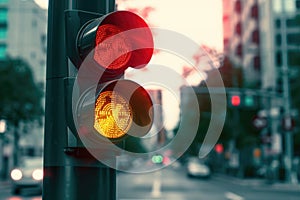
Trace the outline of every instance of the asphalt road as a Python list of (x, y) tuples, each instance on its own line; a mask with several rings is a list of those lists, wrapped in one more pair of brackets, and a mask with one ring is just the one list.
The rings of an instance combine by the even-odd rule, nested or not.
[[(274, 186), (263, 184), (260, 182), (253, 181), (239, 180), (225, 176), (219, 175), (214, 175), (209, 179), (200, 179), (187, 177), (183, 166), (175, 168), (169, 167), (162, 170), (150, 173), (142, 174), (138, 174), (118, 173), (117, 178), (117, 200), (129, 200), (133, 199), (138, 200), (150, 199), (191, 200), (265, 200), (269, 199), (276, 200), (298, 200), (300, 195), (300, 186), (293, 189), (282, 186)], [(25, 190), (21, 195), (15, 196), (11, 196), (11, 189), (9, 183), (2, 183), (0, 185), (0, 200), (42, 200), (41, 196), (30, 190)]]
[(272, 186), (253, 181), (239, 181), (223, 176), (216, 175), (211, 177), (211, 179), (199, 179), (187, 177), (183, 167), (175, 169), (171, 168), (167, 168), (158, 172), (143, 174), (143, 175), (120, 173), (118, 176), (118, 180), (117, 184), (118, 188), (118, 200), (141, 199), (159, 199), (182, 200), (262, 200), (270, 199), (275, 200), (298, 200), (300, 195), (300, 190), (294, 189), (294, 190), (272, 187)]

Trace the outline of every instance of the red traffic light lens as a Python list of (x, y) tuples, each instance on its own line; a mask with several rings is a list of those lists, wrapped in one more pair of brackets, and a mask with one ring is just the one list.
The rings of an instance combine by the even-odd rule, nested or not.
[(153, 53), (154, 45), (152, 33), (146, 22), (140, 16), (128, 11), (116, 11), (95, 19), (88, 21), (81, 29), (77, 37), (77, 41), (78, 53), (83, 61), (90, 53), (92, 59), (99, 65), (105, 69), (115, 74), (121, 74), (128, 67), (140, 68), (145, 66), (150, 60)]
[(231, 104), (234, 106), (239, 106), (241, 102), (240, 96), (236, 95), (233, 95), (231, 98)]
[[(118, 69), (126, 67), (131, 57), (131, 49), (130, 44), (127, 39), (125, 35), (121, 33), (122, 31), (120, 28), (114, 25), (110, 24), (105, 24), (100, 26), (99, 26), (96, 33), (96, 45), (94, 53), (94, 57), (95, 61), (101, 65), (103, 67), (110, 70), (118, 70)], [(107, 39), (113, 36), (113, 39), (109, 40), (105, 40)], [(112, 58), (117, 58), (111, 62)]]
[(150, 60), (153, 54), (154, 45), (152, 33), (147, 23), (141, 17), (134, 13), (127, 11), (117, 11), (104, 16), (103, 21), (99, 25), (99, 27), (105, 24), (109, 24), (118, 27), (121, 31), (125, 31), (132, 30), (126, 34), (126, 40), (131, 43), (129, 47), (131, 50), (132, 54), (128, 63), (127, 67), (131, 67), (138, 68), (144, 67)]

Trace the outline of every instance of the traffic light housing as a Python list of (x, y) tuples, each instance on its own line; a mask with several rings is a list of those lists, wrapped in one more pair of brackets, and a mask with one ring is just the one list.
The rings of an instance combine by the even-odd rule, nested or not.
[(259, 97), (254, 91), (248, 90), (238, 90), (230, 91), (229, 89), (228, 94), (228, 103), (229, 107), (236, 108), (249, 109), (247, 110), (257, 109), (259, 106)]
[(140, 85), (130, 80), (124, 80), (124, 72), (128, 67), (139, 68), (145, 67), (151, 59), (153, 52), (153, 39), (151, 31), (146, 22), (140, 17), (132, 12), (124, 11), (117, 11), (102, 15), (83, 11), (73, 10), (65, 11), (66, 17), (66, 23), (67, 53), (75, 71), (76, 77), (67, 77), (68, 105), (67, 118), (69, 127), (78, 139), (83, 137), (88, 138), (93, 141), (104, 141), (108, 139), (114, 142), (120, 141), (127, 136), (140, 137), (146, 135), (152, 126), (153, 120), (152, 100), (147, 91)]

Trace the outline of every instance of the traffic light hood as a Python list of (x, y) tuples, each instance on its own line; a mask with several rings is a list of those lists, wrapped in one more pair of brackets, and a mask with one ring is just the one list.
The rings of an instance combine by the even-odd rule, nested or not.
[(83, 60), (86, 58), (88, 54), (92, 53), (92, 57), (95, 61), (95, 62), (106, 70), (115, 73), (123, 73), (124, 70), (129, 67), (140, 68), (145, 66), (151, 59), (153, 52), (153, 39), (151, 31), (146, 22), (140, 16), (128, 11), (116, 11), (103, 16), (99, 18), (92, 19), (83, 25), (77, 35), (77, 47), (79, 56)]

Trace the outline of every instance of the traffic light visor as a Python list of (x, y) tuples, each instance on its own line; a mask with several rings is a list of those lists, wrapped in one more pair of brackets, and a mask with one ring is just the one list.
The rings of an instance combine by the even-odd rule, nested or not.
[(140, 16), (128, 11), (116, 11), (90, 21), (82, 27), (78, 35), (77, 40), (78, 52), (83, 60), (92, 50), (92, 56), (96, 63), (108, 70), (115, 72), (119, 70), (122, 71), (129, 67), (140, 68), (145, 66), (150, 60), (152, 56), (154, 43), (151, 30), (145, 21)]

